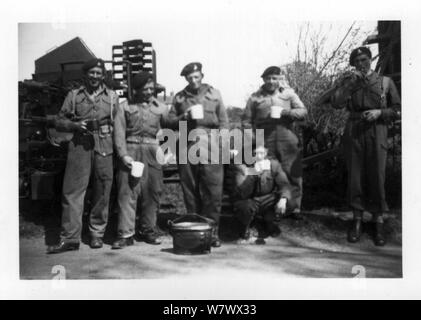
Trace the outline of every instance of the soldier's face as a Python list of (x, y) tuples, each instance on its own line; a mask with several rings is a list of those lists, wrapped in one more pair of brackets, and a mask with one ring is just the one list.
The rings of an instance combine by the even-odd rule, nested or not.
[(260, 148), (256, 150), (255, 151), (256, 157), (256, 161), (261, 161), (265, 159), (266, 159), (267, 155), (267, 153), (266, 149)]
[(365, 74), (366, 73), (370, 70), (371, 66), (371, 59), (365, 54), (360, 54), (362, 55), (358, 55), (354, 60), (354, 64), (356, 69), (361, 72)]
[(191, 73), (185, 77), (187, 82), (188, 82), (190, 88), (194, 89), (198, 89), (201, 85), (202, 83), (203, 75), (201, 71), (196, 71)]
[(96, 89), (100, 86), (103, 80), (105, 75), (104, 76), (103, 69), (100, 67), (94, 67), (90, 69), (89, 69), (86, 75), (87, 77), (88, 84), (91, 88)]
[(154, 81), (149, 81), (140, 89), (138, 89), (134, 90), (137, 97), (140, 97), (144, 99), (145, 100), (150, 100), (153, 96), (155, 89), (155, 85)]
[(272, 92), (279, 88), (281, 77), (282, 76), (278, 75), (272, 74), (273, 75), (268, 75), (263, 79), (264, 81), (264, 87), (267, 91)]

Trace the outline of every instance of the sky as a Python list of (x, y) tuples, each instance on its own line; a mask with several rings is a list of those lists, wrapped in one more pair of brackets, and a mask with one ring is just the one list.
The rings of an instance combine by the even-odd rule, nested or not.
[[(111, 61), (111, 47), (128, 40), (141, 39), (146, 42), (151, 42), (156, 52), (157, 62), (157, 80), (166, 87), (168, 95), (171, 91), (177, 92), (186, 86), (184, 78), (179, 75), (183, 66), (190, 62), (197, 61), (202, 63), (205, 76), (204, 82), (208, 83), (220, 90), (225, 104), (244, 108), (247, 97), (261, 85), (260, 75), (267, 66), (274, 65), (281, 65), (292, 61), (295, 55), (300, 25), (306, 21), (283, 22), (277, 16), (268, 16), (264, 19), (250, 19), (250, 14), (239, 12), (205, 16), (199, 15), (186, 15), (181, 18), (176, 16), (156, 14), (144, 17), (138, 22), (124, 22), (70, 23), (65, 19), (44, 23), (20, 23), (18, 27), (19, 80), (29, 79), (34, 71), (34, 61), (52, 49), (76, 37), (80, 37), (97, 57)], [(310, 25), (315, 30), (321, 29), (323, 33), (328, 35), (326, 46), (326, 53), (333, 52), (343, 38), (353, 21), (326, 22), (312, 21)], [(376, 21), (357, 21), (356, 26), (361, 26), (360, 41), (364, 41), (365, 35), (376, 31)]]

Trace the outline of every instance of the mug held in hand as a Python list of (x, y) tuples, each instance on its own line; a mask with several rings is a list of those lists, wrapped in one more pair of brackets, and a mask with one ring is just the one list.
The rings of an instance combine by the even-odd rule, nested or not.
[(138, 178), (142, 177), (144, 168), (144, 164), (141, 162), (137, 161), (133, 161), (132, 163), (131, 161), (131, 175), (136, 178)]
[(190, 111), (192, 119), (202, 119), (204, 118), (204, 114), (203, 107), (201, 104), (195, 104), (197, 105), (193, 105), (190, 109)]
[(277, 119), (281, 118), (282, 110), (283, 112), (283, 107), (279, 106), (271, 106), (271, 114), (270, 112), (271, 118), (276, 119)]

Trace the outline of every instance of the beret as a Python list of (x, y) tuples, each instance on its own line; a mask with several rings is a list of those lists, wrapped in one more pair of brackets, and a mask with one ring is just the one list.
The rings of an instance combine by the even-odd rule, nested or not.
[(142, 88), (148, 81), (152, 79), (153, 81), (153, 74), (152, 74), (148, 72), (142, 71), (138, 73), (133, 77), (132, 86), (132, 87), (136, 89), (138, 88)]
[(273, 75), (271, 74), (280, 75), (281, 73), (281, 69), (279, 67), (275, 66), (271, 66), (267, 68), (266, 68), (262, 75), (260, 76), (263, 78), (267, 76), (268, 75)]
[(85, 73), (91, 69), (91, 68), (95, 67), (99, 67), (105, 70), (105, 65), (103, 60), (102, 59), (94, 58), (85, 62), (82, 67), (83, 72)]
[(360, 47), (355, 49), (351, 52), (349, 60), (349, 64), (352, 66), (356, 66), (354, 64), (354, 59), (358, 56), (362, 54), (363, 54), (367, 55), (370, 59), (372, 58), (372, 54), (369, 48), (365, 47)]
[(182, 70), (180, 74), (182, 76), (186, 76), (193, 72), (198, 71), (202, 72), (202, 64), (198, 62), (193, 62), (188, 64), (182, 69)]

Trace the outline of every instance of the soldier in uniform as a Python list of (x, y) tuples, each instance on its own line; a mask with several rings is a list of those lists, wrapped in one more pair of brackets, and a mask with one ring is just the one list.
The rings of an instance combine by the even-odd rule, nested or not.
[[(209, 148), (220, 148), (219, 139), (211, 134), (211, 129), (228, 129), (228, 117), (219, 91), (207, 84), (202, 83), (203, 76), (201, 63), (195, 62), (187, 65), (181, 70), (181, 76), (184, 76), (188, 84), (184, 89), (176, 94), (170, 113), (169, 117), (174, 129), (178, 129), (179, 121), (187, 121), (187, 133), (189, 133), (194, 129), (202, 129), (205, 133), (205, 140), (207, 139), (209, 144)], [(188, 213), (196, 213), (204, 216), (212, 220), (214, 224), (214, 228), (212, 246), (217, 247), (221, 246), (218, 234), (219, 217), (220, 217), (223, 188), (223, 166), (222, 162), (214, 163), (207, 162), (194, 164), (187, 158), (187, 163), (179, 163), (178, 167), (180, 176), (181, 185), (183, 190), (186, 207)], [(200, 105), (203, 109), (203, 119), (193, 119), (189, 111), (193, 105)], [(187, 153), (191, 146), (195, 142), (189, 142), (185, 151), (179, 146), (179, 154), (183, 153)]]
[(62, 131), (73, 132), (73, 136), (68, 146), (68, 153), (63, 185), (62, 208), (62, 234), (60, 243), (49, 248), (48, 253), (58, 253), (70, 250), (78, 250), (81, 238), (84, 199), (91, 175), (93, 175), (93, 196), (91, 200), (91, 209), (89, 221), (90, 243), (90, 248), (101, 248), (103, 244), (102, 240), (108, 220), (110, 194), (113, 178), (113, 147), (112, 136), (113, 120), (118, 102), (118, 95), (104, 84), (105, 68), (103, 60), (99, 59), (93, 59), (83, 64), (83, 70), (85, 77), (85, 85), (69, 92), (56, 119), (56, 129)]
[(276, 236), (280, 234), (280, 228), (275, 224), (276, 217), (281, 215), (286, 212), (287, 205), (291, 199), (291, 188), (287, 177), (278, 160), (267, 158), (267, 149), (262, 146), (258, 146), (255, 151), (256, 155), (256, 161), (252, 169), (243, 165), (235, 165), (235, 169), (232, 185), (230, 192), (235, 214), (241, 225), (240, 237), (246, 241), (250, 239), (250, 224), (257, 218), (263, 221), (260, 227), (259, 237), (256, 241), (257, 244), (265, 244), (264, 238), (267, 236)]
[[(291, 187), (291, 197), (289, 211), (294, 219), (302, 219), (301, 210), (302, 188), (302, 166), (301, 151), (299, 145), (299, 140), (293, 129), (294, 121), (303, 120), (308, 111), (294, 90), (281, 83), (282, 77), (280, 67), (272, 66), (266, 69), (261, 76), (264, 82), (263, 86), (249, 98), (245, 110), (242, 121), (243, 128), (264, 129), (264, 138), (265, 146), (268, 150), (268, 154), (269, 158), (277, 159), (281, 164), (282, 168), (285, 172)], [(276, 106), (281, 107), (281, 113), (279, 118), (271, 118), (271, 106)]]
[[(133, 244), (133, 238), (135, 234), (136, 210), (140, 208), (139, 235), (142, 240), (149, 244), (157, 245), (161, 243), (156, 230), (157, 215), (159, 208), (159, 201), (162, 188), (163, 179), (161, 163), (162, 153), (157, 136), (165, 117), (168, 113), (166, 105), (160, 102), (154, 97), (155, 89), (155, 83), (153, 79), (153, 75), (147, 72), (140, 72), (133, 78), (133, 85), (136, 103), (130, 104), (126, 103), (119, 106), (115, 121), (114, 142), (119, 159), (117, 180), (118, 194), (118, 212), (119, 216), (118, 231), (118, 237), (113, 244), (112, 249), (119, 249)], [(145, 164), (141, 178), (133, 177), (130, 171), (133, 161), (139, 161)]]
[(383, 213), (389, 210), (386, 203), (384, 185), (387, 154), (387, 125), (391, 121), (400, 117), (400, 98), (394, 83), (390, 78), (380, 75), (371, 69), (371, 51), (366, 47), (360, 47), (352, 51), (350, 58), (350, 65), (355, 67), (356, 71), (347, 74), (335, 83), (337, 88), (330, 100), (334, 108), (347, 108), (350, 113), (343, 137), (348, 173), (348, 184), (349, 202), (354, 214), (354, 219), (351, 227), (348, 232), (348, 241), (353, 243), (360, 240), (363, 211), (370, 209), (373, 213), (373, 219), (375, 226), (374, 243), (378, 246), (382, 246), (386, 243), (383, 228)]

